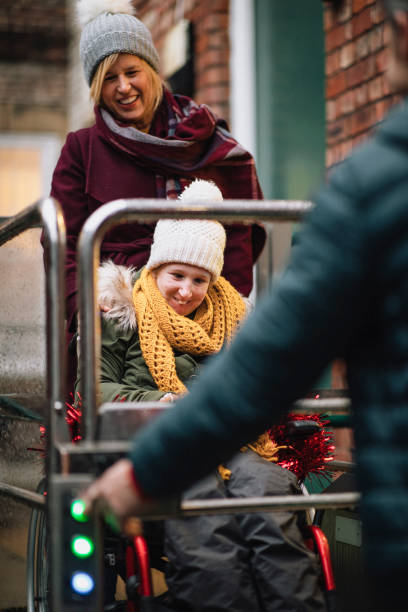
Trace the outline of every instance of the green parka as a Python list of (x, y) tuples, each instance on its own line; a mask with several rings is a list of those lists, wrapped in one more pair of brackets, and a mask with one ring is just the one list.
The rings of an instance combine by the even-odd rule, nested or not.
[[(159, 401), (167, 392), (159, 390), (147, 366), (141, 350), (139, 337), (132, 299), (132, 288), (140, 273), (131, 268), (116, 265), (111, 261), (106, 261), (99, 269), (99, 301), (112, 307), (110, 311), (101, 316), (101, 385), (101, 402), (128, 401)], [(179, 378), (186, 386), (197, 374), (203, 360), (188, 354), (175, 353), (176, 370)], [(75, 387), (79, 389), (80, 377), (78, 376)]]
[[(139, 336), (137, 330), (120, 330), (113, 320), (107, 320), (102, 318), (102, 348), (101, 371), (101, 384), (102, 402), (111, 402), (119, 400), (132, 401), (159, 401), (166, 393), (158, 390), (144, 359), (140, 346)], [(175, 356), (177, 375), (185, 383), (198, 373), (199, 363), (191, 356), (187, 354), (180, 354)]]

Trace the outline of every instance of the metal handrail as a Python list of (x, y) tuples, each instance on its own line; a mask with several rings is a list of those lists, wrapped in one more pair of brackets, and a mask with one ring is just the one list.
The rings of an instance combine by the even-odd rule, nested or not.
[(295, 402), (293, 406), (293, 412), (298, 412), (302, 414), (312, 414), (318, 412), (323, 412), (326, 414), (337, 414), (348, 413), (351, 407), (351, 403), (349, 397), (332, 397), (330, 398), (324, 398), (320, 399), (310, 398), (301, 399)]
[[(228, 514), (240, 512), (252, 513), (257, 512), (287, 510), (298, 511), (313, 508), (317, 509), (353, 507), (359, 504), (361, 497), (358, 492), (313, 494), (307, 495), (290, 495), (221, 499), (177, 500), (170, 500), (162, 504), (158, 502), (153, 505), (146, 503), (140, 510), (140, 517), (153, 520), (160, 518), (185, 518), (202, 514), (208, 515), (213, 514)], [(13, 486), (0, 483), (0, 495), (6, 495), (36, 508), (44, 510), (45, 502), (44, 495)]]
[(260, 201), (228, 200), (221, 202), (189, 205), (177, 200), (143, 199), (121, 199), (110, 202), (99, 208), (87, 219), (80, 234), (78, 251), (80, 327), (81, 331), (81, 389), (84, 420), (83, 425), (83, 435), (90, 441), (95, 440), (97, 413), (97, 400), (99, 385), (99, 375), (98, 366), (100, 358), (100, 325), (95, 288), (97, 267), (99, 262), (99, 251), (103, 236), (114, 225), (138, 221), (155, 221), (162, 218), (213, 219), (227, 223), (237, 222), (248, 223), (259, 221), (274, 221), (278, 222), (299, 221), (313, 206), (312, 202), (283, 200)]
[(356, 468), (356, 466), (355, 462), (349, 461), (338, 460), (334, 460), (329, 463), (329, 468), (331, 472), (339, 471), (340, 472), (354, 472)]
[[(17, 236), (26, 230), (39, 227), (43, 227), (48, 249), (49, 268), (46, 277), (46, 345), (47, 367), (46, 371), (47, 389), (47, 399), (49, 407), (49, 414), (48, 433), (50, 440), (54, 440), (56, 431), (59, 439), (64, 440), (68, 439), (68, 432), (63, 418), (63, 410), (65, 395), (66, 366), (64, 329), (65, 309), (65, 288), (64, 284), (65, 272), (65, 261), (66, 235), (64, 218), (59, 204), (54, 198), (43, 198), (12, 217), (0, 225), (0, 246)], [(51, 445), (50, 456), (50, 468), (53, 472), (56, 468), (57, 455), (54, 445)]]
[(246, 512), (280, 511), (289, 510), (296, 511), (315, 508), (319, 509), (353, 507), (359, 504), (360, 500), (360, 494), (356, 492), (348, 492), (344, 493), (334, 493), (302, 495), (288, 495), (257, 497), (248, 498), (213, 499), (186, 500), (181, 502), (181, 516), (186, 517), (195, 516), (201, 514), (224, 514), (240, 512)]
[(31, 506), (43, 509), (45, 505), (45, 500), (44, 496), (29, 490), (18, 487), (2, 482), (0, 482), (0, 496), (4, 495), (27, 504)]

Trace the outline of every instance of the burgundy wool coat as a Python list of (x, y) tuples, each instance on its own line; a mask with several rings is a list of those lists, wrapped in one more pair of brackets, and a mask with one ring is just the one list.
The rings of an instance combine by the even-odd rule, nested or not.
[[(178, 170), (172, 165), (166, 166), (166, 160), (150, 164), (143, 157), (143, 147), (139, 147), (137, 154), (133, 155), (132, 142), (123, 136), (113, 133), (104, 120), (100, 108), (95, 108), (96, 122), (94, 126), (69, 133), (53, 175), (51, 195), (61, 204), (67, 228), (66, 295), (68, 328), (72, 333), (76, 326), (76, 245), (83, 224), (94, 211), (107, 202), (121, 198), (147, 198), (166, 197), (160, 192), (159, 185), (173, 178), (182, 188), (195, 178), (212, 179), (220, 188), (225, 199), (261, 199), (262, 195), (252, 157), (246, 151), (244, 158), (235, 160), (231, 152), (223, 160), (207, 164), (206, 159), (214, 159), (214, 135), (217, 130), (230, 145), (235, 142), (225, 129), (225, 122), (216, 119), (206, 106), (204, 119), (197, 120), (201, 108), (190, 102), (198, 111), (189, 126), (196, 124), (200, 159), (192, 168), (182, 167)], [(227, 236), (223, 274), (245, 297), (252, 289), (253, 266), (263, 247), (265, 240), (265, 231), (260, 225), (246, 226), (237, 224), (226, 226)], [(105, 235), (101, 247), (101, 261), (111, 259), (116, 263), (139, 268), (147, 262), (155, 224), (127, 223), (116, 226)], [(182, 107), (190, 99), (166, 93), (156, 115), (149, 133), (165, 140), (169, 113)], [(191, 140), (191, 134), (185, 129), (172, 134), (172, 138)], [(203, 129), (203, 124), (209, 117), (213, 123)]]

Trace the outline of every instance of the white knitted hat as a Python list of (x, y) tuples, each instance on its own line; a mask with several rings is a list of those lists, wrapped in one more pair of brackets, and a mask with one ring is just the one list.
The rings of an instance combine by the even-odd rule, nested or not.
[(99, 63), (105, 58), (114, 53), (128, 53), (144, 59), (157, 73), (159, 69), (159, 59), (158, 54), (154, 46), (150, 32), (147, 28), (134, 14), (134, 9), (131, 0), (78, 0), (76, 5), (78, 21), (82, 28), (80, 43), (80, 54), (87, 82), (90, 85)]
[[(166, 219), (159, 220), (156, 226), (149, 260), (145, 266), (149, 269), (154, 269), (166, 263), (183, 263), (203, 268), (211, 273), (213, 282), (217, 281), (221, 273), (224, 260), (223, 254), (226, 242), (226, 234), (222, 225), (218, 221), (202, 220), (176, 220)], [(222, 201), (222, 193), (215, 184), (209, 181), (196, 180), (183, 191), (179, 199), (187, 202)]]

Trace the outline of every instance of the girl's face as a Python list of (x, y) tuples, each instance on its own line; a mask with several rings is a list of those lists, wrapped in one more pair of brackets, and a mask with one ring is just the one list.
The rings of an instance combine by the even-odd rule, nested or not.
[(152, 101), (151, 82), (142, 61), (136, 56), (129, 54), (120, 54), (115, 63), (110, 67), (105, 76), (101, 92), (102, 101), (105, 106), (112, 114), (116, 118), (124, 122), (133, 124), (139, 129), (143, 130), (149, 127), (151, 116), (151, 107)]
[(193, 312), (203, 301), (208, 289), (211, 279), (211, 274), (205, 269), (187, 264), (175, 263), (168, 263), (153, 271), (159, 291), (166, 301), (179, 315), (186, 316)]

